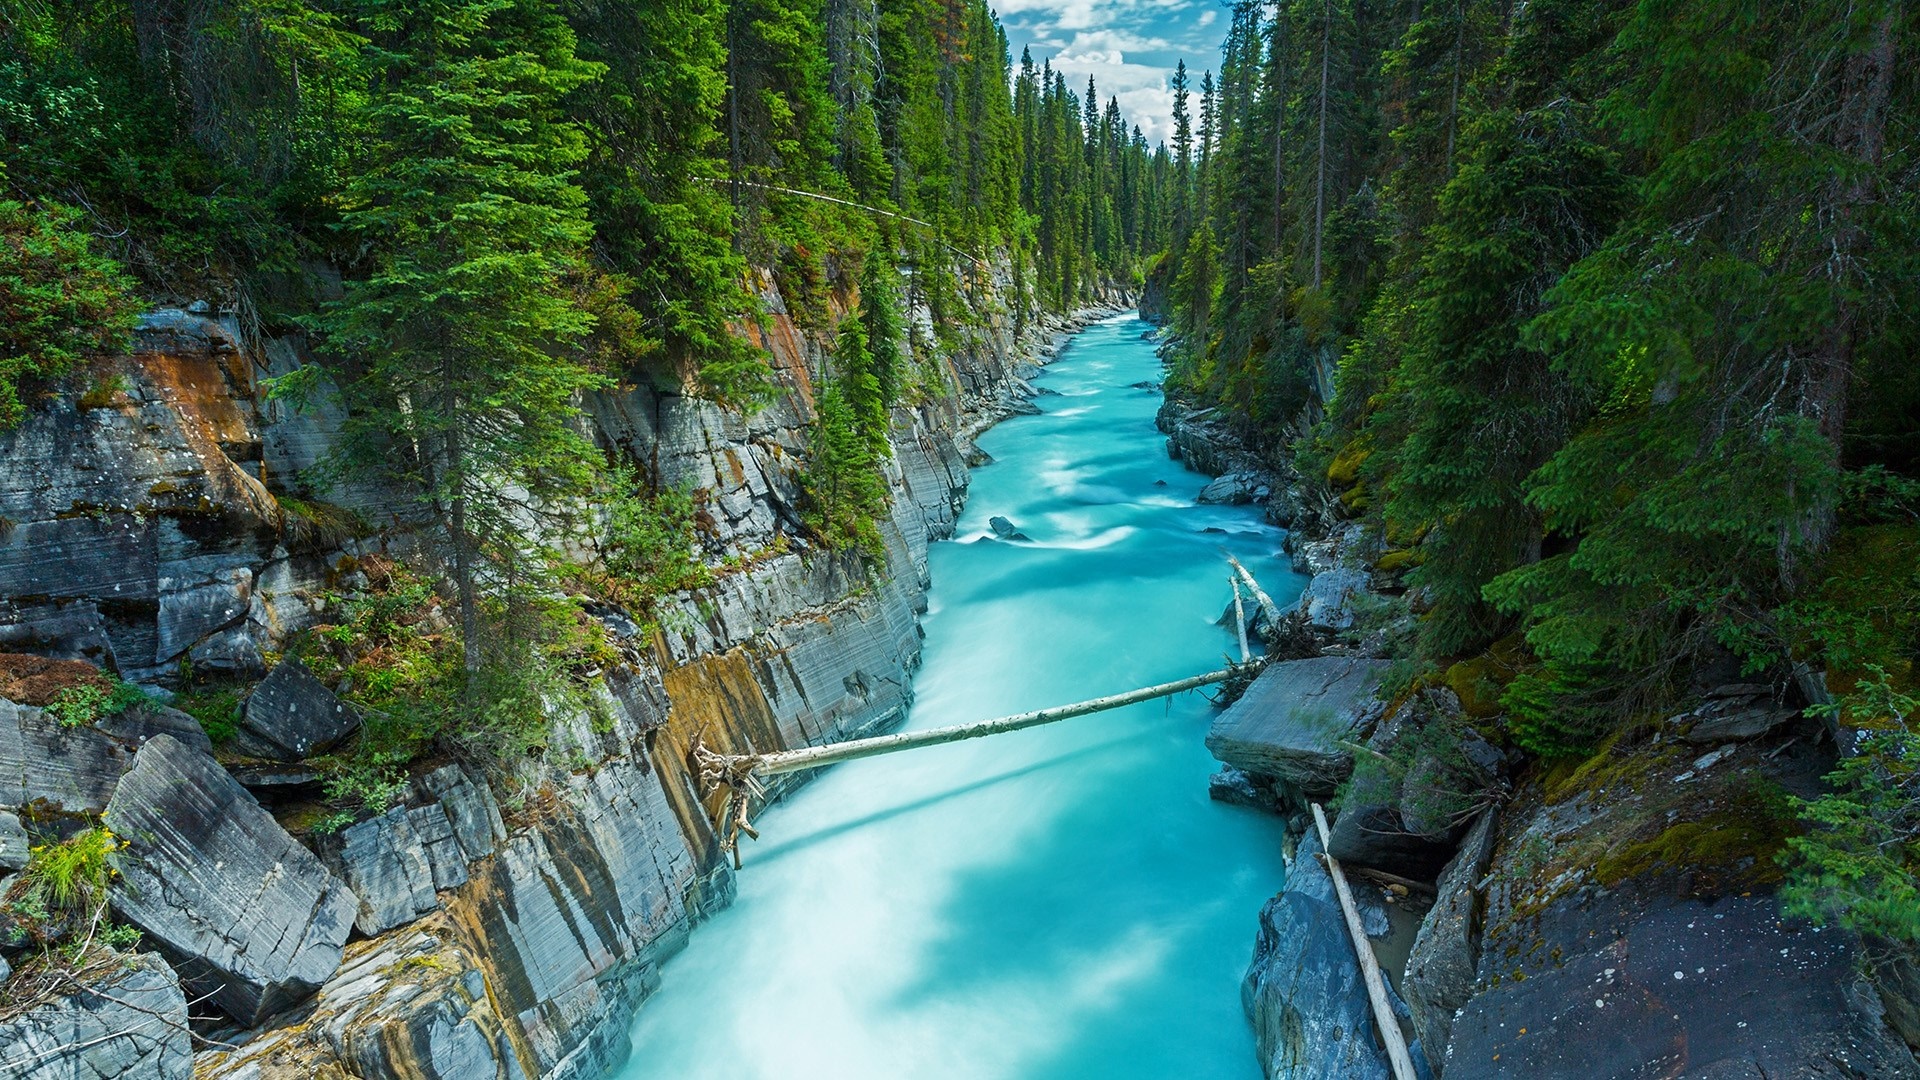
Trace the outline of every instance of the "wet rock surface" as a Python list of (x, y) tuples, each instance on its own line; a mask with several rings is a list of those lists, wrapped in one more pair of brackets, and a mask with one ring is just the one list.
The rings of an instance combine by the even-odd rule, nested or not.
[(143, 746), (106, 808), (105, 822), (128, 843), (111, 896), (116, 915), (136, 926), (172, 962), (190, 992), (246, 1025), (305, 998), (335, 971), (359, 902), (353, 893), (278, 824), (210, 757), (162, 734)]
[[(1254, 1028), (1262, 1066), (1269, 1080), (1382, 1080), (1392, 1075), (1375, 1031), (1374, 1016), (1354, 947), (1328, 873), (1319, 859), (1320, 841), (1310, 830), (1290, 863), (1286, 887), (1261, 909), (1253, 959), (1242, 986), (1242, 1001)], [(1369, 934), (1388, 932), (1387, 920), (1374, 891), (1363, 885), (1354, 889)], [(1403, 1020), (1407, 1018), (1406, 1006), (1389, 987), (1390, 1002)]]

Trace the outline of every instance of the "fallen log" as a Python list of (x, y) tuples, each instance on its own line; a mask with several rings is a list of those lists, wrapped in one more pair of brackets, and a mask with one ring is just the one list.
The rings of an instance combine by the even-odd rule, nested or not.
[(1242, 669), (1237, 665), (1196, 676), (1085, 701), (970, 723), (755, 755), (739, 755), (731, 759), (744, 771), (762, 778), (925, 746), (938, 745), (1028, 728), (1163, 697), (1225, 681)]
[(1278, 606), (1262, 588), (1252, 574), (1230, 553), (1227, 558), (1233, 569), (1244, 582), (1264, 613), (1267, 620), (1269, 638), (1278, 631), (1282, 624), (1282, 615)]
[(1311, 808), (1323, 849), (1321, 856), (1332, 880), (1359, 962), (1379, 1031), (1395, 1080), (1415, 1080), (1416, 1075), (1404, 1036), (1388, 1001), (1383, 975), (1366, 934), (1340, 863), (1323, 852), (1330, 840), (1330, 829), (1321, 806), (1315, 802)]

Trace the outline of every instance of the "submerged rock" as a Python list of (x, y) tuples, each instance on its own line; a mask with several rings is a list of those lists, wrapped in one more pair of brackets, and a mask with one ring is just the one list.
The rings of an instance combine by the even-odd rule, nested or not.
[(1215, 719), (1205, 743), (1217, 760), (1252, 774), (1275, 778), (1306, 798), (1327, 798), (1353, 770), (1352, 752), (1340, 744), (1354, 739), (1388, 662), (1339, 656), (1329, 656), (1274, 663), (1267, 667), (1240, 698)]
[(354, 894), (264, 811), (212, 758), (162, 734), (144, 745), (106, 808), (105, 823), (128, 843), (111, 896), (116, 913), (139, 928), (171, 960), (195, 998), (204, 998), (246, 1026), (306, 997), (334, 971), (360, 902)]
[(125, 966), (104, 976), (94, 984), (35, 1007), (0, 1024), (0, 1080), (190, 1080), (195, 1072), (186, 1001), (174, 972), (158, 956), (143, 954), (126, 957)]
[(360, 726), (360, 716), (315, 677), (297, 657), (287, 657), (249, 695), (242, 720), (233, 738), (234, 749), (249, 755), (281, 761), (298, 761), (333, 748)]

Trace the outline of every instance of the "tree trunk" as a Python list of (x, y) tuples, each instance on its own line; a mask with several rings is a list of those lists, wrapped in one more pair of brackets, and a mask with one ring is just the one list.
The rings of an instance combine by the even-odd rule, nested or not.
[(1319, 100), (1317, 169), (1312, 274), (1313, 287), (1317, 290), (1322, 287), (1323, 269), (1322, 256), (1325, 204), (1328, 113), (1329, 109), (1330, 44), (1333, 9), (1332, 0), (1327, 0), (1324, 16)]

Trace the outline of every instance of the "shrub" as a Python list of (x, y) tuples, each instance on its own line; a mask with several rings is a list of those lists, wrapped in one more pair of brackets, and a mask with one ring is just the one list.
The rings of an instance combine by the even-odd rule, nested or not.
[(72, 227), (81, 216), (78, 210), (51, 204), (38, 206), (0, 199), (0, 310), (7, 314), (0, 322), (0, 431), (19, 423), (25, 412), (20, 391), (30, 384), (63, 376), (90, 357), (124, 349), (138, 307), (129, 279), (115, 261), (93, 252), (88, 236)]
[(1793, 806), (1810, 829), (1806, 835), (1789, 839), (1781, 860), (1788, 874), (1782, 895), (1787, 912), (1823, 921), (1833, 920), (1854, 931), (1908, 944), (1920, 943), (1920, 885), (1914, 873), (1920, 865), (1920, 738), (1910, 727), (1920, 700), (1896, 689), (1884, 669), (1874, 666), (1856, 691), (1828, 710), (1861, 728), (1857, 753), (1842, 760), (1827, 778), (1831, 790), (1815, 799), (1793, 799)]
[(148, 700), (146, 694), (136, 686), (116, 678), (106, 687), (94, 682), (78, 683), (57, 691), (45, 710), (66, 727), (82, 726), (119, 713)]

